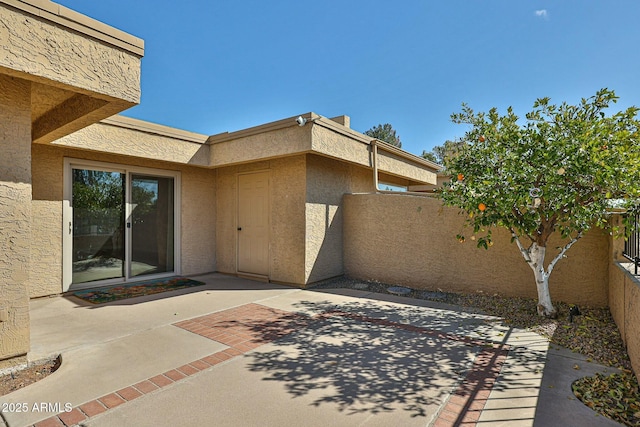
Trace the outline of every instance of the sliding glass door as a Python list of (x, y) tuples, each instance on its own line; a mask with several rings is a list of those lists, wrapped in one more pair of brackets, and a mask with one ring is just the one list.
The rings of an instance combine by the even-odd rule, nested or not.
[(128, 226), (131, 231), (131, 254), (130, 277), (159, 273), (173, 272), (174, 266), (174, 183), (173, 178), (136, 175), (132, 175), (131, 182), (131, 214)]
[(177, 225), (178, 174), (139, 168), (126, 168), (91, 162), (77, 164), (68, 159), (65, 171), (66, 176), (65, 197), (65, 223), (68, 227), (69, 236), (65, 238), (65, 257), (64, 290), (84, 288), (134, 280), (144, 277), (160, 277), (178, 274), (175, 256), (178, 252)]
[(72, 236), (73, 252), (72, 269), (73, 283), (83, 283), (124, 277), (125, 253), (124, 219), (125, 215), (125, 174), (116, 172), (74, 168), (72, 172), (73, 211)]

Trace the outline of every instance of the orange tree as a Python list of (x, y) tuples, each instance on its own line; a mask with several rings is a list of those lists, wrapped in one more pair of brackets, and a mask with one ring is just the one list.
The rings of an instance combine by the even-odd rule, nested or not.
[[(439, 193), (445, 205), (461, 207), (479, 248), (492, 246), (492, 229), (499, 226), (508, 229), (517, 247), (534, 274), (538, 296), (538, 314), (555, 318), (557, 313), (552, 303), (549, 290), (549, 278), (556, 264), (575, 243), (593, 226), (605, 228), (610, 225), (608, 212), (612, 202), (629, 207), (635, 203), (640, 195), (640, 122), (635, 118), (639, 110), (635, 106), (608, 116), (603, 111), (618, 100), (613, 91), (602, 89), (589, 99), (582, 99), (578, 105), (552, 105), (549, 98), (539, 98), (521, 122), (510, 107), (503, 116), (494, 108), (487, 113), (477, 113), (464, 103), (461, 112), (451, 115), (453, 122), (471, 125), (464, 138), (465, 143), (457, 156), (445, 159), (445, 168), (453, 179)], [(564, 239), (560, 247), (545, 260), (549, 238), (557, 232)], [(464, 241), (466, 236), (458, 235), (459, 241)]]

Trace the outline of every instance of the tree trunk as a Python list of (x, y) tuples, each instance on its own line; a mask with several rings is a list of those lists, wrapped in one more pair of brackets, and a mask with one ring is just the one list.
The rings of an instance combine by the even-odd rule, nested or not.
[(546, 246), (540, 246), (534, 242), (528, 251), (529, 253), (530, 260), (529, 264), (534, 273), (538, 296), (538, 300), (537, 311), (539, 315), (553, 318), (557, 318), (557, 312), (551, 301), (549, 289), (549, 280), (550, 272), (545, 271), (544, 261), (546, 250)]
[(546, 251), (546, 237), (542, 240), (537, 241), (530, 237), (533, 242), (529, 248), (525, 248), (520, 241), (514, 229), (510, 229), (512, 236), (525, 260), (533, 270), (535, 278), (538, 295), (538, 301), (537, 310), (539, 315), (552, 318), (556, 318), (558, 314), (551, 301), (549, 289), (549, 278), (557, 262), (564, 257), (565, 252), (582, 237), (584, 231), (580, 230), (575, 237), (570, 240), (553, 259), (545, 270), (544, 262)]

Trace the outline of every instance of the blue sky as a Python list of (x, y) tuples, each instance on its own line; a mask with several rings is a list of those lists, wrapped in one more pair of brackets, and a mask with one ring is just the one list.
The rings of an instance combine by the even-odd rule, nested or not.
[(417, 154), (464, 134), (465, 126), (452, 124), (449, 116), (465, 102), (477, 111), (513, 106), (517, 114), (525, 115), (537, 97), (550, 96), (553, 101), (575, 103), (604, 87), (614, 89), (621, 98), (614, 111), (640, 103), (640, 2), (635, 0), (489, 1), (379, 0), (305, 1), (225, 0), (171, 0), (57, 0), (61, 4), (145, 40), (145, 56), (142, 61), (142, 103), (122, 114), (208, 135), (245, 128), (312, 111), (324, 116), (350, 115), (352, 128), (362, 132), (380, 123), (391, 123), (400, 137), (405, 150)]

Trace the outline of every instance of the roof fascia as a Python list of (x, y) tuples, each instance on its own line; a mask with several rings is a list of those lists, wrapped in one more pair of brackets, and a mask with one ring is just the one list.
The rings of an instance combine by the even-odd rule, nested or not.
[(49, 0), (0, 0), (0, 3), (21, 11), (28, 13), (69, 29), (83, 34), (134, 54), (141, 57), (144, 56), (144, 41), (139, 38), (81, 14)]
[(128, 117), (120, 115), (117, 115), (101, 120), (100, 123), (140, 131), (145, 133), (158, 135), (194, 143), (205, 144), (209, 136), (196, 133), (167, 126)]

